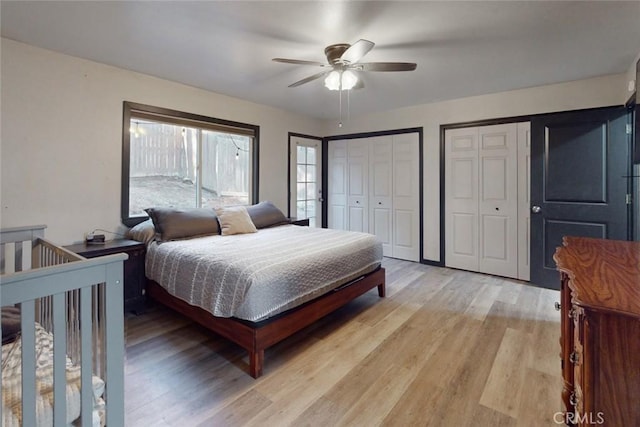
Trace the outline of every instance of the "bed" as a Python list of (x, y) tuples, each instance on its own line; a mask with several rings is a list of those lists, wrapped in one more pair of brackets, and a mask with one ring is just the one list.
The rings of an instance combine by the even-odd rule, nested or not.
[[(155, 211), (150, 212), (156, 232), (154, 238), (147, 239), (147, 256), (145, 264), (147, 279), (147, 295), (246, 349), (249, 355), (249, 374), (256, 379), (263, 373), (264, 350), (370, 290), (376, 287), (380, 297), (385, 297), (385, 270), (381, 266), (382, 250), (380, 241), (371, 234), (304, 227), (289, 224), (281, 213), (266, 221), (249, 207), (248, 214), (256, 228), (249, 232), (225, 234), (226, 213), (200, 210), (196, 215), (209, 216), (211, 228), (192, 230), (186, 233), (196, 235), (185, 237), (183, 232), (176, 238), (168, 240), (166, 225)], [(217, 234), (214, 219), (219, 222), (222, 234)]]
[(5, 228), (0, 233), (0, 288), (2, 323), (0, 328), (3, 340), (0, 364), (2, 413), (2, 426), (46, 426), (53, 425), (96, 426), (102, 425), (117, 426), (124, 425), (124, 364), (123, 265), (126, 255), (120, 254), (88, 260), (44, 239), (44, 226)]

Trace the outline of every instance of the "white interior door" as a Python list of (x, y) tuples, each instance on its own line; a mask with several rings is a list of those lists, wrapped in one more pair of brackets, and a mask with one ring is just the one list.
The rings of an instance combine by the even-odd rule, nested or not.
[(478, 218), (478, 137), (477, 128), (458, 129), (446, 130), (445, 135), (445, 257), (447, 266), (455, 268), (478, 271), (479, 265), (478, 251), (479, 247)]
[(420, 250), (420, 230), (419, 225), (420, 221), (419, 192), (419, 137), (417, 133), (393, 135), (393, 165), (392, 169), (393, 173), (392, 204), (393, 208), (392, 257), (419, 262)]
[(479, 271), (485, 273), (518, 278), (518, 231), (517, 142), (517, 125), (513, 123), (493, 126), (478, 127), (479, 177)]
[(371, 233), (376, 235), (382, 242), (384, 256), (393, 256), (393, 241), (392, 234), (393, 218), (393, 153), (392, 136), (381, 136), (379, 137), (369, 138), (370, 152), (370, 198), (369, 229)]
[(322, 223), (322, 213), (321, 202), (322, 198), (321, 177), (322, 165), (321, 140), (298, 137), (292, 137), (291, 158), (291, 181), (290, 185), (291, 191), (291, 211), (293, 216), (299, 219), (308, 218), (310, 227), (321, 227)]
[(369, 148), (367, 139), (357, 139), (349, 141), (347, 145), (347, 219), (347, 224), (348, 230), (362, 232), (369, 232), (368, 219), (368, 185), (369, 167), (368, 152)]

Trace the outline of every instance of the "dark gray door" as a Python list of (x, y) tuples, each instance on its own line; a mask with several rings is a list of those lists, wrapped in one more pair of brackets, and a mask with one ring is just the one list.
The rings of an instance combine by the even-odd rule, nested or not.
[(530, 279), (533, 284), (559, 290), (559, 278), (553, 259), (554, 250), (562, 244), (562, 237), (566, 235), (626, 240), (628, 224), (626, 198), (630, 162), (628, 140), (626, 133), (626, 110), (622, 107), (616, 107), (554, 114), (537, 117), (531, 120), (531, 232)]

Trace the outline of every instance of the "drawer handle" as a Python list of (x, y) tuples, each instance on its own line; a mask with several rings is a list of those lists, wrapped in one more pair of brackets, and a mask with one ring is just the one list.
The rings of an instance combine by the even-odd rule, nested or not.
[(575, 392), (570, 393), (569, 402), (573, 407), (576, 407), (578, 405), (579, 401)]
[(579, 357), (580, 359), (579, 353), (578, 353), (574, 351), (570, 354), (569, 359), (571, 363), (576, 364), (579, 362)]
[(554, 304), (555, 310), (560, 311), (561, 309), (561, 304), (559, 302), (555, 302)]

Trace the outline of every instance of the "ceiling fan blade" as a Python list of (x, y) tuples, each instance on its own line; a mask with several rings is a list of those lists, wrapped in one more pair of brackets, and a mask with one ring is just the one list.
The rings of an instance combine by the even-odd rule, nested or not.
[(381, 72), (404, 71), (412, 71), (416, 69), (417, 65), (416, 63), (394, 62), (374, 62), (370, 63), (362, 63), (356, 64), (355, 68), (360, 69), (363, 71), (376, 71)]
[(352, 64), (356, 63), (366, 55), (375, 45), (375, 43), (364, 39), (360, 39), (352, 45), (341, 55), (340, 60), (346, 63)]
[(304, 84), (309, 82), (320, 78), (329, 73), (331, 71), (324, 71), (319, 73), (318, 73), (298, 81), (288, 86), (288, 87), (292, 88), (293, 87), (297, 87)]
[(329, 65), (316, 61), (298, 60), (294, 59), (278, 58), (273, 58), (272, 61), (276, 62), (292, 64), (301, 65), (323, 66), (321, 67), (328, 66)]

